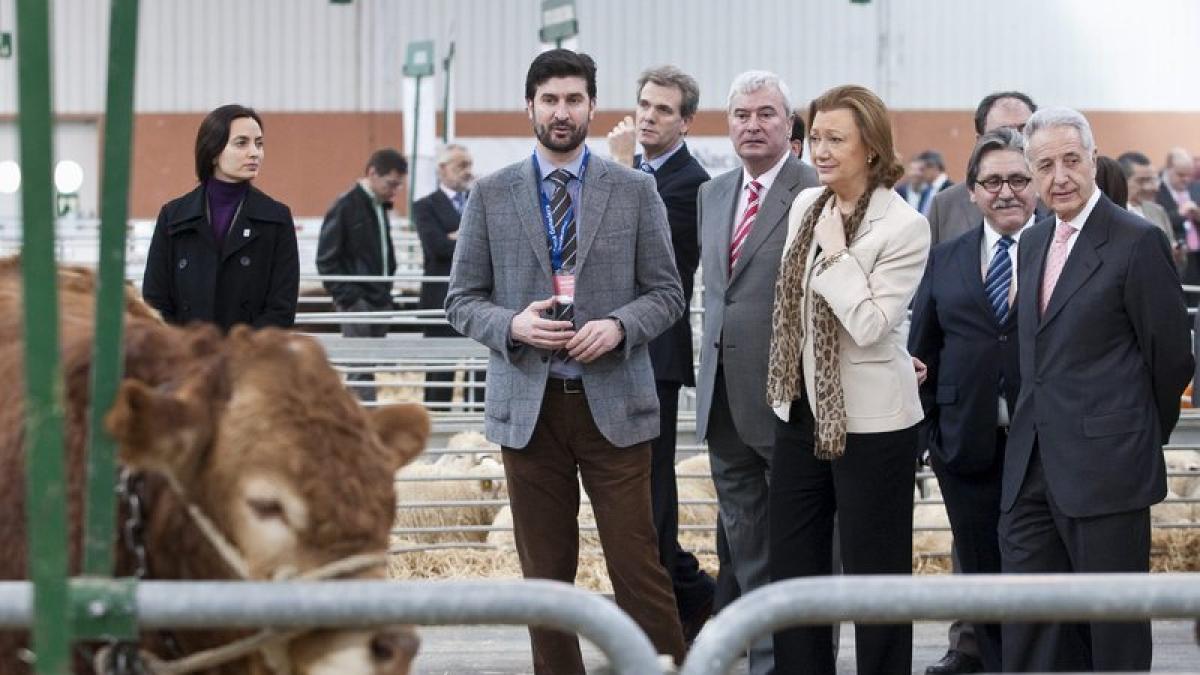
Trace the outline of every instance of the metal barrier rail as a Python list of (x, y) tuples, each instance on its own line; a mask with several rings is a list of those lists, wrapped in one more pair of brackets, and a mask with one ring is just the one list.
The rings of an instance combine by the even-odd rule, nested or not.
[[(585, 637), (603, 651), (616, 672), (634, 675), (662, 673), (654, 647), (633, 620), (604, 597), (564, 583), (542, 580), (457, 582), (330, 581), (314, 582), (211, 582), (139, 581), (136, 591), (137, 623), (144, 629), (250, 628), (259, 627), (300, 628), (320, 627), (354, 628), (403, 623), (426, 625), (464, 625), (477, 624), (545, 626), (570, 631)], [(23, 628), (32, 620), (32, 586), (28, 581), (0, 581), (0, 628)]]
[(679, 675), (725, 675), (753, 640), (787, 627), (851, 620), (866, 623), (905, 623), (918, 620), (1027, 621), (1189, 619), (1200, 616), (1200, 574), (1152, 574), (963, 575), (920, 577), (897, 575), (804, 578), (777, 582), (748, 593), (713, 617), (699, 634), (684, 663)]

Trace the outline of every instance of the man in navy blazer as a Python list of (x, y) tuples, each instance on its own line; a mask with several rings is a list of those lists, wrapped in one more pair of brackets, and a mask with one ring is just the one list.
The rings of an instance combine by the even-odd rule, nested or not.
[[(962, 573), (1000, 573), (1001, 567), (997, 535), (1001, 481), (1010, 414), (1015, 406), (1020, 385), (1015, 300), (1017, 293), (1015, 264), (1022, 233), (1033, 224), (1038, 195), (1025, 157), (1023, 136), (1013, 129), (1001, 128), (982, 135), (972, 153), (965, 177), (972, 201), (984, 215), (973, 229), (933, 248), (914, 302), (909, 340), (909, 353), (927, 364), (927, 376), (920, 388), (932, 466), (942, 489)], [(959, 658), (972, 660), (971, 671), (1000, 671), (1000, 630), (998, 624), (977, 624), (974, 633), (980, 658), (964, 654)]]
[[(1150, 506), (1166, 497), (1167, 486), (1162, 448), (1179, 418), (1179, 398), (1194, 371), (1188, 317), (1168, 245), (1156, 227), (1102, 196), (1095, 183), (1095, 143), (1087, 119), (1071, 109), (1038, 110), (1025, 127), (1027, 150), (1042, 201), (1055, 212), (1023, 234), (1019, 257), (1018, 323), (1021, 387), (1007, 445), (1001, 501), (1000, 544), (1004, 572), (1149, 572)], [(1098, 622), (1089, 624), (1006, 624), (1003, 629), (1004, 671), (1149, 671), (1152, 655), (1150, 622)]]
[[(654, 175), (658, 193), (666, 207), (676, 265), (686, 301), (690, 302), (700, 255), (697, 220), (697, 196), (700, 185), (709, 180), (709, 175), (689, 151), (685, 139), (699, 104), (699, 86), (695, 79), (672, 65), (650, 68), (639, 77), (636, 117), (625, 117), (607, 137), (614, 160)], [(686, 641), (691, 642), (712, 612), (715, 584), (692, 553), (682, 549), (678, 542), (678, 500), (675, 469), (679, 393), (683, 386), (695, 387), (690, 311), (648, 344), (660, 409), (660, 434), (652, 443), (651, 476), (651, 498), (661, 561), (671, 577)], [(635, 139), (645, 153), (634, 155)]]

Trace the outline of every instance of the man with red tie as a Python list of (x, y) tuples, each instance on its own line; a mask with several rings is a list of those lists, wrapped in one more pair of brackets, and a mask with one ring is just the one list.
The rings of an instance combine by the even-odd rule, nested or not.
[[(727, 112), (730, 138), (741, 165), (701, 185), (698, 198), (705, 315), (697, 389), (697, 436), (708, 443), (721, 520), (731, 556), (732, 571), (743, 594), (768, 583), (767, 482), (774, 439), (774, 413), (767, 404), (765, 393), (775, 283), (787, 231), (787, 218), (794, 198), (805, 188), (819, 184), (815, 170), (791, 155), (789, 141), (793, 108), (787, 86), (776, 74), (764, 71), (749, 71), (735, 78), (729, 94)], [(769, 636), (751, 647), (749, 669), (752, 675), (773, 671), (771, 640)]]
[[(1193, 363), (1187, 313), (1168, 245), (1157, 228), (1106, 198), (1095, 185), (1095, 145), (1088, 121), (1075, 110), (1052, 109), (1035, 112), (1025, 127), (1027, 152), (1041, 199), (1054, 213), (1026, 231), (1019, 248), (1017, 302), (1021, 388), (1010, 428), (1003, 475), (999, 529), (1002, 570), (1007, 573), (1068, 572), (1148, 572), (1151, 505), (1164, 499), (1167, 489), (1162, 449), (1179, 418), (1179, 398), (1192, 375)], [(1003, 627), (1003, 671), (1149, 671), (1152, 653), (1150, 622), (1097, 622), (1089, 624), (1010, 624)]]

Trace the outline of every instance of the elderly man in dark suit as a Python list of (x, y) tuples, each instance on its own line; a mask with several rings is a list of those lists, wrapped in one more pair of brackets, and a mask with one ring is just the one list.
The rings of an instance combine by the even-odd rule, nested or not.
[[(1163, 447), (1178, 420), (1180, 397), (1194, 369), (1187, 313), (1167, 242), (1156, 227), (1108, 200), (1095, 185), (1095, 144), (1087, 119), (1071, 109), (1039, 110), (1026, 125), (1027, 152), (1042, 199), (1055, 213), (1024, 233), (1019, 252), (1017, 300), (1021, 387), (1007, 443), (1001, 498), (1000, 543), (1003, 572), (1149, 572), (1150, 506), (1164, 499), (1167, 490)], [(1098, 622), (1089, 624), (1007, 624), (1002, 631), (1004, 671), (1147, 671), (1152, 661), (1150, 622)]]
[[(490, 348), (485, 425), (487, 439), (501, 445), (519, 558), (524, 576), (573, 582), (577, 570), (579, 481), (590, 495), (618, 606), (635, 620), (660, 652), (682, 660), (684, 641), (669, 577), (660, 562), (650, 503), (650, 440), (659, 435), (659, 408), (647, 344), (684, 315), (685, 303), (672, 252), (666, 211), (649, 175), (590, 154), (583, 142), (596, 105), (595, 65), (589, 56), (558, 48), (535, 57), (527, 74), (525, 98), (537, 140), (532, 156), (478, 181), (463, 216), (446, 303), (447, 317), (456, 329)], [(535, 673), (583, 674), (578, 637), (548, 628), (531, 628)]]
[[(972, 200), (984, 214), (973, 230), (933, 248), (914, 302), (909, 340), (909, 353), (927, 364), (927, 376), (920, 388), (931, 460), (949, 515), (961, 573), (999, 573), (1001, 569), (997, 530), (1004, 451), (1010, 419), (1020, 385), (1016, 314), (1013, 301), (1017, 293), (1015, 265), (1023, 231), (1033, 224), (1037, 198), (1020, 133), (1005, 127), (983, 134), (973, 151), (966, 174)], [(1000, 671), (1000, 627), (995, 624), (974, 625), (980, 660), (964, 653), (960, 661), (971, 670)]]
[[(448, 144), (439, 150), (436, 160), (438, 185), (434, 191), (413, 203), (411, 219), (423, 247), (423, 276), (449, 276), (456, 243), (461, 216), (472, 180), (472, 159), (466, 147), (458, 144)], [(426, 373), (426, 383), (436, 385), (425, 389), (424, 398), (426, 403), (448, 404), (452, 399), (454, 371), (436, 371)], [(421, 283), (419, 307), (423, 309), (442, 309), (447, 291), (447, 282), (425, 281)], [(423, 333), (428, 337), (452, 337), (458, 335), (457, 331), (446, 325), (425, 326)]]
[[(729, 134), (742, 165), (704, 184), (698, 195), (703, 277), (704, 328), (697, 391), (697, 435), (708, 442), (721, 519), (731, 555), (733, 572), (743, 593), (768, 584), (767, 486), (774, 436), (774, 415), (766, 401), (765, 391), (775, 283), (787, 230), (787, 217), (793, 201), (802, 189), (818, 185), (816, 172), (789, 153), (792, 108), (788, 87), (775, 73), (750, 70), (734, 79), (728, 99)], [(750, 654), (750, 672), (755, 675), (772, 671), (771, 639), (757, 641)]]
[[(697, 194), (700, 186), (710, 177), (689, 151), (685, 139), (699, 104), (699, 88), (694, 78), (673, 66), (663, 66), (646, 70), (639, 78), (636, 116), (624, 118), (608, 136), (614, 160), (652, 174), (668, 214), (674, 254), (685, 297), (690, 301), (699, 260), (697, 217)], [(678, 404), (681, 386), (695, 386), (690, 313), (686, 312), (672, 327), (648, 344), (660, 408), (660, 434), (652, 444), (651, 494), (661, 562), (671, 576), (686, 640), (691, 641), (712, 612), (715, 584), (692, 553), (682, 550), (678, 542), (678, 501), (675, 470)], [(643, 154), (634, 155), (635, 139), (642, 146)]]

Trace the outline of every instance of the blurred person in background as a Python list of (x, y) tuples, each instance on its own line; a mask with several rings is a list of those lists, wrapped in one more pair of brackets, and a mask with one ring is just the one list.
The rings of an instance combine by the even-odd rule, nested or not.
[[(474, 179), (472, 157), (465, 146), (458, 144), (447, 144), (438, 151), (436, 158), (438, 185), (431, 193), (414, 202), (411, 220), (420, 240), (423, 256), (423, 276), (449, 276), (457, 239), (460, 220)], [(424, 402), (440, 404), (442, 409), (452, 400), (454, 370), (427, 372)], [(419, 309), (442, 310), (448, 285), (445, 281), (422, 281), (420, 289)], [(456, 337), (460, 334), (448, 325), (432, 325), (424, 327), (423, 334), (427, 337)], [(482, 401), (482, 388), (477, 388), (476, 401)]]
[[(975, 227), (981, 221), (982, 213), (971, 201), (969, 187), (963, 182), (937, 194), (933, 197), (927, 216), (931, 229), (931, 246), (953, 238)], [(1002, 127), (1010, 128), (1021, 131), (1029, 117), (1037, 110), (1037, 106), (1028, 95), (1016, 91), (1003, 91), (986, 95), (977, 106), (974, 116), (974, 127), (977, 139), (988, 131)], [(929, 675), (947, 675), (956, 671), (931, 671)], [(951, 637), (951, 650), (956, 640)]]
[(235, 325), (290, 327), (294, 321), (298, 297), (299, 267), (295, 226), (289, 208), (250, 185), (258, 175), (265, 155), (262, 119), (253, 109), (232, 103), (211, 111), (200, 124), (195, 143), (195, 170), (199, 185), (188, 193), (165, 204), (160, 211), (149, 248), (142, 289), (145, 301), (159, 311), (167, 323), (212, 322), (225, 331)]
[[(1195, 165), (1191, 153), (1182, 148), (1174, 148), (1168, 153), (1162, 174), (1157, 200), (1167, 213), (1177, 236), (1183, 240), (1187, 255), (1187, 262), (1182, 282), (1190, 286), (1200, 284), (1200, 204), (1200, 183), (1194, 180)], [(1200, 297), (1192, 294), (1189, 298), (1190, 304), (1195, 305)]]
[[(337, 198), (325, 216), (319, 236), (316, 263), (319, 274), (327, 276), (362, 276), (389, 277), (394, 275), (397, 266), (390, 230), (389, 216), (393, 202), (403, 190), (408, 168), (407, 161), (397, 150), (386, 148), (375, 151), (369, 158), (362, 177), (347, 191)], [(361, 313), (393, 311), (392, 285), (390, 281), (325, 281), (324, 286), (332, 297), (336, 311)], [(361, 320), (341, 324), (342, 335), (349, 338), (382, 337), (387, 335), (389, 325), (365, 323)], [(373, 372), (355, 372), (347, 375), (347, 381), (366, 384), (351, 389), (362, 401), (374, 401), (376, 397), (375, 377)], [(369, 364), (355, 364), (361, 368), (370, 368)]]

